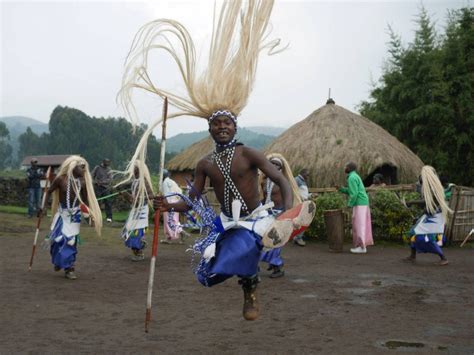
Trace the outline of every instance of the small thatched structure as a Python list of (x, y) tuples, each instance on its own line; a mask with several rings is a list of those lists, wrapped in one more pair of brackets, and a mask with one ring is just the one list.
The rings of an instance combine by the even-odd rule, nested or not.
[(387, 184), (408, 183), (415, 182), (421, 170), (423, 163), (413, 152), (385, 130), (373, 122), (342, 107), (337, 105), (330, 99), (327, 104), (315, 111), (302, 121), (294, 125), (282, 134), (265, 149), (265, 154), (273, 152), (279, 153), (285, 156), (295, 173), (304, 168), (310, 169), (309, 187), (328, 187), (345, 184), (344, 165), (351, 160), (358, 165), (358, 172), (366, 185), (370, 185), (374, 173), (382, 173)]
[(215, 145), (211, 137), (209, 135), (208, 137), (191, 145), (173, 158), (166, 164), (166, 167), (169, 171), (173, 179), (181, 186), (186, 186), (186, 179), (190, 180), (199, 160), (214, 150)]

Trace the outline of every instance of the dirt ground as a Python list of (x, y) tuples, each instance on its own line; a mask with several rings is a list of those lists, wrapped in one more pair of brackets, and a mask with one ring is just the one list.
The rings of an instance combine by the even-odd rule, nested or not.
[[(241, 317), (242, 293), (235, 278), (209, 289), (201, 286), (194, 278), (190, 268), (191, 256), (186, 251), (188, 245), (159, 245), (153, 297), (153, 317), (149, 333), (144, 333), (144, 321), (149, 262), (134, 263), (129, 260), (130, 254), (118, 237), (121, 224), (104, 227), (104, 237), (94, 237), (90, 227), (83, 225), (81, 232), (84, 242), (80, 247), (76, 267), (79, 279), (75, 281), (66, 280), (62, 273), (53, 271), (47, 251), (38, 249), (32, 272), (27, 271), (34, 231), (34, 221), (19, 215), (0, 214), (0, 353), (192, 353), (257, 353), (290, 354), (312, 353), (351, 354), (400, 352), (474, 354), (474, 249), (471, 242), (468, 248), (453, 247), (445, 249), (451, 265), (444, 267), (435, 266), (435, 255), (422, 255), (414, 266), (400, 261), (409, 251), (401, 246), (372, 246), (367, 255), (350, 255), (347, 244), (342, 254), (329, 253), (326, 243), (310, 243), (304, 248), (293, 245), (285, 246), (283, 253), (286, 263), (286, 276), (279, 279), (269, 279), (267, 271), (262, 271), (259, 292), (261, 315), (259, 320), (250, 323)], [(48, 219), (42, 228), (42, 237), (47, 233)]]

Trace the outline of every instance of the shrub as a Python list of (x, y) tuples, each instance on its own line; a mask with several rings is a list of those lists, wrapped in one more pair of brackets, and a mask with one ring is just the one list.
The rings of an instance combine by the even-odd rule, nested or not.
[(346, 200), (345, 195), (338, 193), (332, 192), (334, 193), (326, 193), (319, 196), (314, 200), (316, 204), (316, 214), (314, 219), (310, 227), (306, 230), (305, 235), (312, 237), (318, 237), (319, 239), (326, 240), (327, 236), (326, 229), (324, 221), (324, 211), (328, 210), (341, 209), (345, 207), (347, 203)]
[(419, 195), (415, 193), (406, 194), (399, 197), (395, 192), (386, 190), (379, 190), (371, 195), (370, 203), (371, 207), (372, 227), (374, 239), (382, 240), (403, 241), (405, 236), (410, 229), (419, 213), (415, 208), (408, 208), (402, 204), (401, 199), (410, 200), (419, 199)]
[[(421, 209), (414, 207), (406, 208), (401, 201), (402, 199), (407, 201), (420, 199), (420, 195), (415, 192), (403, 192), (398, 195), (395, 192), (381, 189), (370, 194), (370, 205), (372, 220), (372, 227), (374, 240), (380, 240), (403, 241), (414, 222), (421, 214)], [(326, 193), (319, 196), (315, 199), (316, 207), (316, 215), (311, 225), (306, 231), (306, 236), (312, 237), (316, 237), (322, 240), (327, 240), (327, 235), (324, 220), (324, 210), (342, 209), (347, 206), (347, 200), (346, 196), (340, 193)]]

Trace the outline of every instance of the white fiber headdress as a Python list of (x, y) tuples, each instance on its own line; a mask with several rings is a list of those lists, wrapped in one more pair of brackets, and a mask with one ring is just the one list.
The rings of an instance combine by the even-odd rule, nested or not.
[[(146, 24), (139, 30), (135, 37), (128, 55), (122, 80), (122, 85), (118, 98), (130, 118), (136, 123), (137, 119), (135, 108), (132, 101), (132, 92), (138, 88), (155, 94), (163, 98), (167, 96), (170, 104), (179, 110), (169, 115), (170, 118), (185, 115), (194, 116), (209, 119), (215, 111), (223, 110), (231, 112), (236, 118), (246, 105), (254, 83), (259, 53), (266, 49), (270, 55), (277, 53), (276, 48), (280, 43), (279, 39), (268, 41), (268, 28), (270, 15), (274, 4), (274, 0), (250, 0), (244, 4), (241, 0), (224, 1), (217, 20), (214, 23), (207, 67), (199, 75), (197, 71), (195, 46), (190, 34), (182, 24), (174, 20), (166, 19), (159, 19)], [(187, 96), (181, 96), (164, 89), (149, 76), (149, 54), (155, 50), (167, 52), (172, 57), (177, 66), (187, 92)]]
[(425, 201), (427, 211), (431, 214), (435, 214), (437, 212), (437, 208), (439, 207), (444, 216), (445, 220), (447, 220), (447, 215), (453, 211), (448, 207), (445, 198), (444, 189), (434, 168), (427, 165), (422, 168), (421, 172), (422, 186), (422, 196)]
[(293, 203), (292, 207), (293, 207), (303, 202), (302, 201), (299, 193), (297, 184), (295, 180), (290, 166), (288, 162), (284, 157), (284, 156), (278, 153), (271, 153), (266, 156), (269, 161), (275, 161), (279, 163), (282, 167), (282, 173), (288, 181), (290, 185), (292, 191), (293, 197)]
[[(263, 50), (267, 50), (269, 55), (277, 53), (276, 48), (281, 42), (277, 39), (272, 41), (268, 40), (269, 19), (274, 4), (274, 0), (250, 0), (244, 3), (240, 0), (224, 1), (218, 17), (214, 13), (214, 23), (207, 67), (199, 75), (197, 71), (195, 46), (190, 34), (182, 24), (174, 20), (166, 19), (159, 19), (146, 24), (137, 32), (127, 57), (122, 82), (122, 86), (118, 94), (118, 99), (134, 126), (139, 122), (133, 102), (132, 95), (135, 89), (140, 89), (157, 95), (163, 99), (167, 97), (169, 102), (177, 111), (167, 116), (171, 118), (185, 115), (199, 117), (208, 120), (218, 111), (224, 111), (233, 116), (234, 122), (246, 105), (254, 84), (259, 54)], [(152, 80), (149, 74), (149, 56), (154, 50), (170, 55), (176, 64), (188, 95), (179, 95), (163, 88)], [(161, 118), (150, 124), (140, 141), (127, 169), (130, 177), (132, 174), (136, 158), (145, 162), (147, 141), (155, 128), (162, 122)], [(139, 190), (144, 191), (143, 185)]]
[[(89, 170), (89, 165), (85, 159), (76, 155), (72, 155), (63, 162), (60, 167), (57, 176), (65, 176), (69, 179), (74, 178), (73, 171), (77, 165), (85, 164), (84, 178), (87, 193), (88, 205), (82, 200), (80, 192), (74, 183), (71, 184), (79, 202), (87, 207), (90, 215), (94, 223), (95, 230), (98, 235), (101, 235), (102, 221), (102, 215), (94, 190), (91, 176)], [(52, 214), (55, 214), (59, 205), (59, 190), (57, 189), (53, 192), (52, 209)]]

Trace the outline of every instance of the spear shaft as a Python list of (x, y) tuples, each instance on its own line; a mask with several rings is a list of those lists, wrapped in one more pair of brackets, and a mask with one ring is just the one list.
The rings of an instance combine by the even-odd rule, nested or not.
[[(147, 297), (146, 313), (145, 326), (145, 332), (149, 333), (148, 332), (149, 328), (149, 324), (151, 320), (152, 298), (154, 279), (156, 259), (158, 244), (159, 223), (160, 217), (160, 213), (158, 209), (154, 215), (154, 232), (152, 248), (152, 256), (150, 262), (150, 267), (148, 284)], [(166, 140), (166, 124), (168, 105), (168, 101), (166, 96), (163, 105), (163, 115), (162, 132), (161, 149), (160, 156), (159, 179), (159, 187), (158, 191), (162, 190), (161, 189), (163, 175), (164, 163)]]

